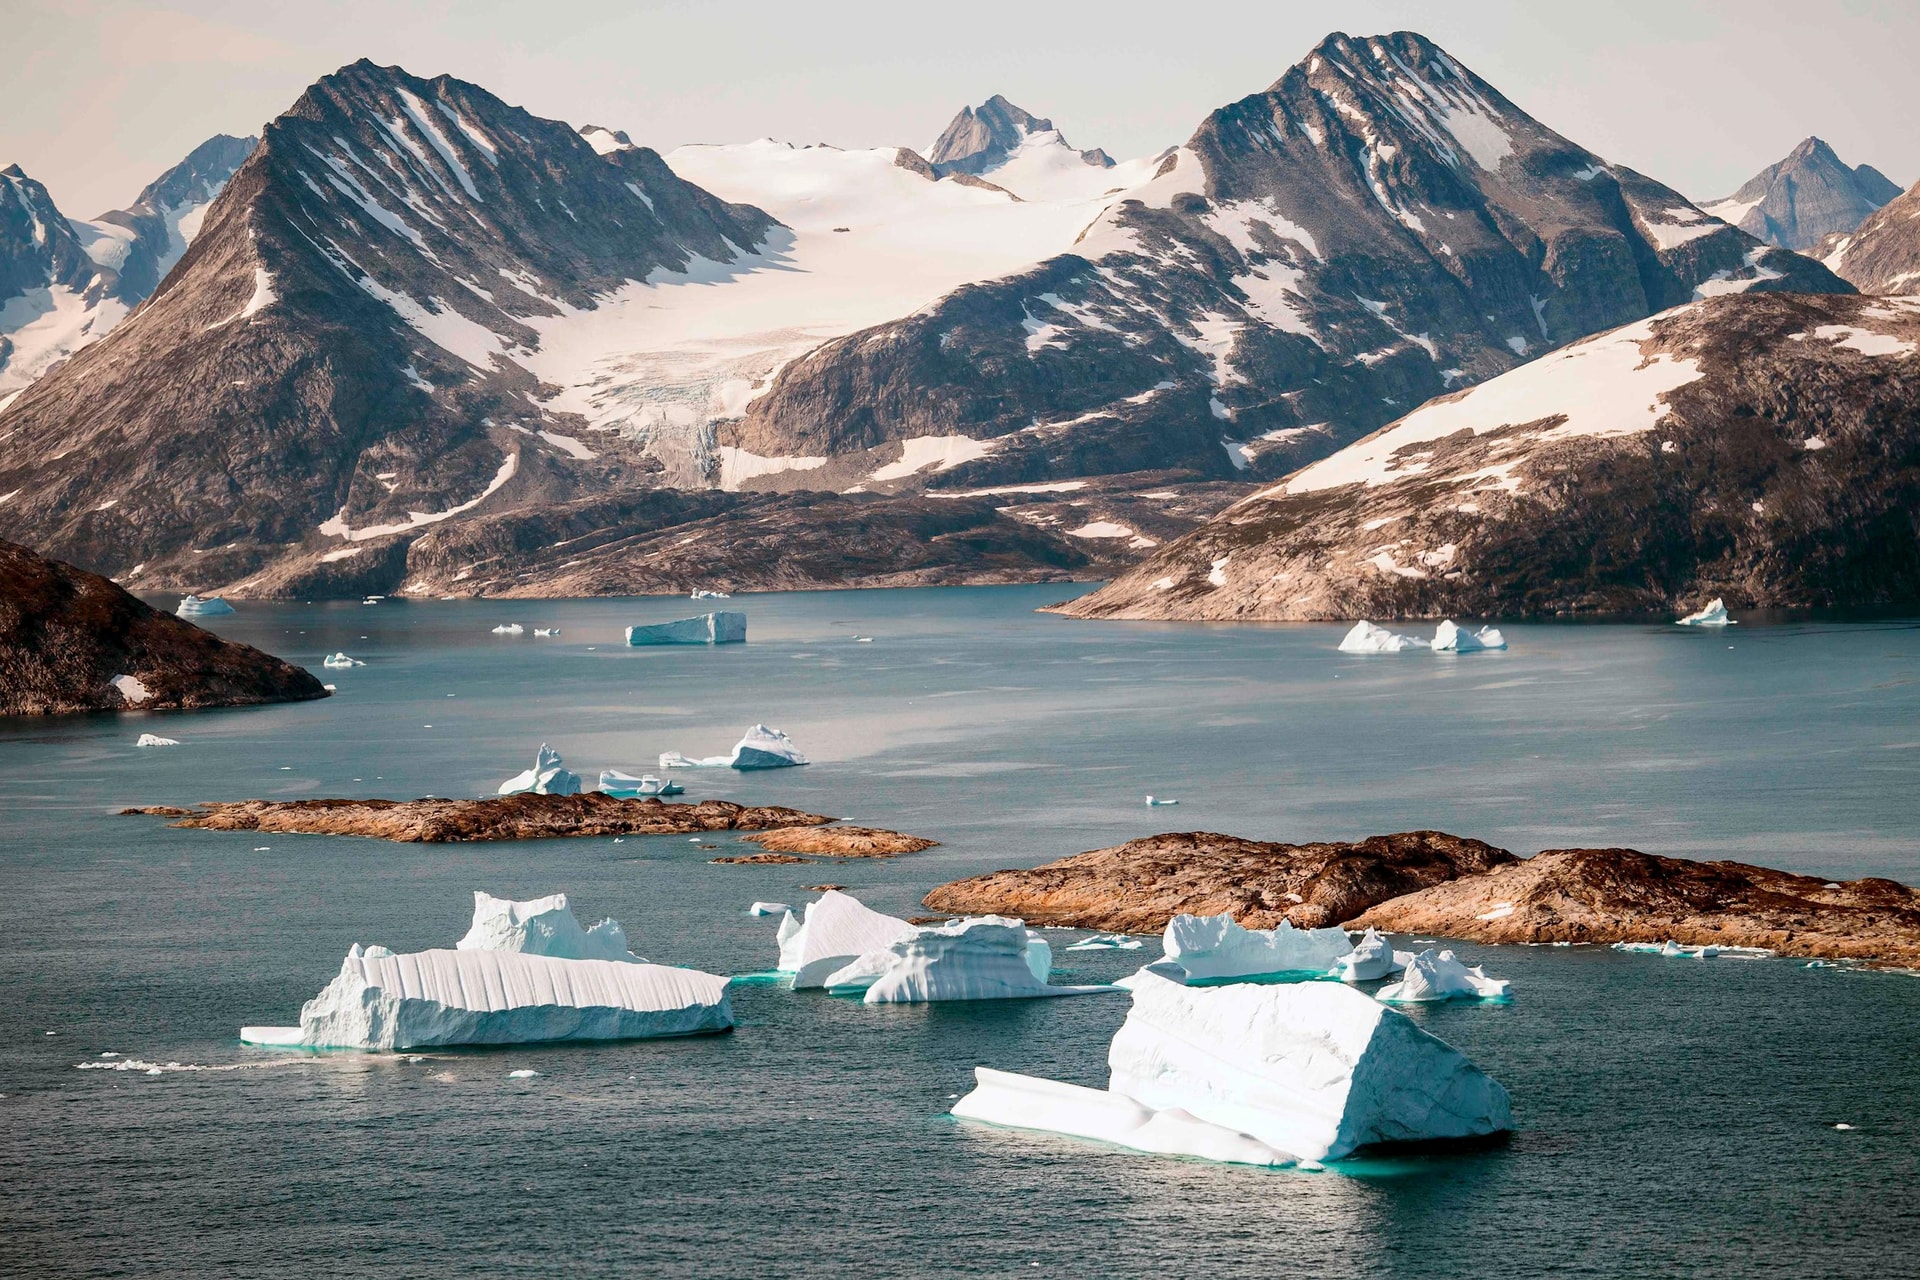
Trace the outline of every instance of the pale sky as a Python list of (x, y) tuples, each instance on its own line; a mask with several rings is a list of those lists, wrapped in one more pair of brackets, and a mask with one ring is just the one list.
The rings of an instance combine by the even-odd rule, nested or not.
[(724, 142), (763, 137), (851, 146), (928, 145), (958, 108), (998, 92), (1060, 126), (1071, 142), (1127, 158), (1183, 141), (1211, 110), (1265, 88), (1334, 28), (1359, 36), (1412, 28), (1434, 39), (1535, 117), (1587, 148), (1703, 199), (1725, 195), (1810, 133), (1825, 137), (1848, 163), (1871, 162), (1903, 186), (1920, 176), (1920, 133), (1913, 128), (1911, 94), (1920, 42), (1920, 4), (1912, 0), (1350, 0), (1337, 4), (1288, 0), (974, 0), (940, 6), (871, 0), (418, 0), (176, 0), (0, 0), (0, 167), (15, 162), (46, 184), (66, 214), (85, 218), (128, 203), (145, 184), (213, 133), (254, 134), (320, 76), (363, 55), (425, 76), (452, 73), (544, 117), (614, 126), (662, 152), (687, 141)]

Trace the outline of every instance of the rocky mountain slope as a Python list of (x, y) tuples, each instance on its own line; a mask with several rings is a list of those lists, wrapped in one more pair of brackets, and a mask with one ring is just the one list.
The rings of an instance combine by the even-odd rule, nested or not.
[(765, 459), (822, 458), (915, 438), (973, 452), (934, 482), (965, 486), (1083, 476), (1112, 456), (1116, 468), (1179, 467), (1220, 474), (1276, 475), (1342, 445), (1434, 395), (1499, 374), (1544, 350), (1697, 297), (1755, 289), (1847, 291), (1829, 272), (1714, 220), (1668, 187), (1605, 161), (1539, 124), (1428, 40), (1403, 33), (1364, 40), (1335, 35), (1269, 89), (1216, 111), (1142, 186), (1120, 191), (1080, 234), (1075, 249), (1024, 272), (960, 288), (910, 316), (829, 342), (788, 366), (737, 422), (721, 427), (721, 443)]
[(1851, 232), (1828, 237), (1817, 251), (1825, 265), (1867, 294), (1912, 294), (1920, 291), (1920, 183), (1914, 187), (1894, 199)]
[(253, 147), (255, 139), (217, 135), (149, 185), (128, 209), (110, 211), (90, 221), (66, 219), (43, 186), (15, 166), (0, 172), (0, 409), (32, 382), (82, 347), (103, 336), (151, 293), (189, 244), (207, 207)]
[(321, 683), (308, 672), (245, 645), (226, 641), (170, 614), (158, 612), (103, 577), (37, 555), (26, 548), (0, 540), (0, 715), (45, 714), (87, 711), (184, 709), (312, 699), (328, 696)]
[[(1016, 153), (1033, 144), (1071, 149), (1049, 119), (1037, 117), (996, 94), (978, 107), (962, 108), (927, 153), (928, 161), (939, 176), (961, 173), (980, 176), (1004, 166)], [(1073, 155), (1083, 164), (1099, 169), (1114, 168), (1114, 162), (1103, 150), (1073, 151)]]
[(1831, 606), (1910, 603), (1920, 599), (1920, 299), (1754, 293), (1700, 301), (1561, 350), (1472, 389), (1436, 399), (1388, 427), (1238, 503), (1103, 589), (1061, 608), (1071, 616), (1116, 618), (1315, 619), (1688, 611), (1718, 595), (1734, 606)]
[(1703, 210), (1774, 246), (1799, 251), (1812, 249), (1827, 236), (1853, 231), (1870, 215), (1900, 194), (1900, 187), (1868, 164), (1849, 168), (1824, 140), (1810, 136), (1779, 162), (1758, 173), (1730, 197), (1701, 204)]

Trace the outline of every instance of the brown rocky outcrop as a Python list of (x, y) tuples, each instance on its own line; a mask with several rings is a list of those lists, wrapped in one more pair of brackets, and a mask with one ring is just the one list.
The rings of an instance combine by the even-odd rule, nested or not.
[(938, 841), (887, 830), (855, 826), (804, 826), (777, 829), (743, 837), (747, 841), (758, 844), (772, 852), (846, 858), (888, 858), (936, 847)]
[(710, 863), (721, 865), (772, 865), (805, 864), (811, 863), (813, 859), (780, 853), (761, 853), (746, 855), (730, 855), (709, 859)]
[[(825, 824), (835, 819), (780, 806), (745, 806), (717, 799), (691, 804), (666, 803), (656, 798), (622, 799), (590, 792), (567, 796), (527, 794), (481, 799), (425, 798), (411, 801), (331, 799), (276, 801), (203, 802), (199, 810), (169, 825), (199, 829), (366, 836), (404, 842), (445, 842), (591, 836), (684, 834)], [(160, 806), (123, 810), (127, 814), (176, 815), (179, 810)]]
[(1339, 924), (1387, 900), (1464, 876), (1474, 876), (1513, 860), (1510, 853), (1481, 842), (1431, 830), (1370, 837), (1359, 842), (1271, 843), (1206, 832), (1168, 833), (1070, 857), (1029, 870), (1000, 871), (939, 886), (923, 902), (938, 912), (1015, 915), (1033, 924), (1140, 933), (1160, 931), (1174, 914), (1231, 914), (1243, 927), (1275, 928), (1283, 918), (1304, 929)]

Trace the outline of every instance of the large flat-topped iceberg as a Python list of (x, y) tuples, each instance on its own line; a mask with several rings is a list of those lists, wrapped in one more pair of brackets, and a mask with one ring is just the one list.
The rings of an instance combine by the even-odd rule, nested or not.
[(456, 949), (506, 951), (568, 959), (642, 963), (641, 959), (630, 953), (622, 925), (610, 918), (584, 929), (571, 911), (565, 892), (526, 901), (512, 901), (475, 890), (473, 916), (469, 932), (456, 943)]
[(1393, 1003), (1421, 1003), (1460, 999), (1503, 1000), (1509, 996), (1510, 983), (1506, 980), (1488, 978), (1479, 966), (1469, 967), (1457, 959), (1452, 951), (1427, 948), (1405, 965), (1401, 980), (1379, 989), (1376, 999)]
[(302, 1009), (299, 1027), (245, 1027), (240, 1037), (249, 1044), (387, 1050), (443, 1046), (668, 1037), (723, 1031), (734, 1024), (724, 978), (688, 969), (641, 963), (562, 959), (513, 951), (440, 949), (397, 955), (377, 947), (364, 950), (356, 944), (348, 953), (336, 978)]
[(825, 986), (837, 992), (864, 989), (863, 1002), (870, 1004), (1051, 997), (1118, 990), (1110, 986), (1051, 986), (1048, 981), (1051, 964), (1050, 945), (1018, 920), (987, 916), (917, 930), (887, 947), (863, 955), (827, 976)]
[(779, 931), (779, 972), (792, 974), (794, 989), (825, 987), (828, 977), (866, 954), (881, 952), (918, 931), (905, 921), (873, 911), (848, 894), (831, 890), (806, 906), (803, 919), (798, 920), (790, 913), (784, 916)]
[(626, 628), (627, 643), (631, 646), (743, 643), (746, 639), (746, 614), (738, 612), (720, 611), (695, 617), (657, 624), (633, 626)]
[(757, 724), (751, 727), (728, 755), (697, 758), (689, 758), (675, 751), (663, 752), (659, 758), (660, 768), (667, 769), (729, 767), (746, 770), (801, 766), (810, 763), (785, 733), (762, 724)]
[(581, 781), (578, 775), (564, 768), (561, 754), (543, 742), (537, 752), (535, 766), (501, 783), (497, 794), (508, 795), (527, 793), (550, 795), (574, 795), (581, 791)]
[(1179, 967), (1188, 978), (1197, 980), (1260, 976), (1294, 972), (1325, 973), (1353, 947), (1346, 931), (1336, 928), (1298, 929), (1284, 919), (1275, 930), (1251, 931), (1237, 924), (1230, 915), (1200, 916), (1181, 914), (1171, 918), (1162, 937), (1165, 959)]
[(1178, 1107), (1205, 1121), (1306, 1159), (1339, 1158), (1367, 1145), (1483, 1137), (1511, 1129), (1511, 1109), (1505, 1090), (1455, 1049), (1359, 991), (1330, 982), (1192, 987), (1146, 969), (1121, 981), (1134, 995), (1132, 1010), (1109, 1048), (1110, 1088), (1158, 1111)]

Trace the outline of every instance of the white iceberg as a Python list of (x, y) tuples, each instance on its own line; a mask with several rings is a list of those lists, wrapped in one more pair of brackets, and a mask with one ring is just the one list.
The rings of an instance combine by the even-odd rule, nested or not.
[(828, 977), (861, 957), (884, 950), (916, 933), (915, 927), (902, 920), (873, 911), (848, 894), (830, 890), (806, 906), (803, 919), (796, 920), (790, 911), (783, 919), (779, 931), (779, 972), (792, 974), (794, 989), (824, 988)]
[(748, 910), (748, 914), (757, 917), (779, 914), (791, 916), (792, 908), (789, 904), (763, 901), (755, 901)]
[(601, 770), (598, 782), (598, 790), (609, 795), (626, 798), (656, 796), (670, 796), (684, 794), (684, 788), (670, 779), (664, 780), (650, 774), (638, 777), (616, 770)]
[(1723, 599), (1717, 597), (1704, 608), (1678, 620), (1676, 625), (1691, 626), (1719, 627), (1737, 624), (1729, 615)]
[(1103, 950), (1139, 950), (1145, 945), (1141, 939), (1119, 934), (1096, 934), (1064, 948), (1068, 952)]
[(1619, 942), (1612, 944), (1612, 949), (1619, 951), (1658, 955), (1668, 958), (1710, 959), (1723, 956), (1743, 958), (1766, 958), (1777, 954), (1773, 949), (1711, 944), (1699, 945), (1682, 945), (1671, 939), (1663, 943)]
[(975, 1087), (950, 1110), (953, 1116), (1006, 1127), (1046, 1131), (1108, 1143), (1150, 1153), (1194, 1157), (1228, 1163), (1281, 1167), (1300, 1163), (1295, 1158), (1246, 1135), (1200, 1120), (1178, 1107), (1157, 1112), (1121, 1094), (977, 1066)]
[(734, 1025), (725, 978), (688, 969), (641, 963), (564, 959), (513, 951), (440, 949), (401, 955), (356, 944), (348, 953), (336, 978), (302, 1008), (299, 1027), (243, 1027), (241, 1040), (260, 1045), (389, 1050), (436, 1046), (667, 1037), (722, 1031)]
[(353, 658), (343, 652), (337, 652), (324, 658), (322, 664), (325, 669), (343, 669), (364, 666), (365, 662)]
[(1377, 980), (1406, 969), (1414, 958), (1411, 953), (1395, 951), (1386, 937), (1370, 927), (1351, 951), (1337, 959), (1328, 974), (1348, 984)]
[(1368, 621), (1363, 620), (1356, 623), (1338, 645), (1339, 652), (1368, 654), (1401, 652), (1410, 649), (1427, 647), (1427, 642), (1416, 637), (1391, 632)]
[(469, 931), (456, 944), (456, 949), (518, 952), (574, 960), (601, 960), (626, 963), (645, 963), (641, 958), (630, 953), (622, 925), (610, 918), (584, 929), (572, 913), (565, 892), (527, 901), (512, 901), (475, 890), (473, 915)]
[(490, 632), (497, 635), (519, 635), (524, 634), (525, 629), (523, 625), (517, 623), (496, 625)]
[(1157, 798), (1150, 794), (1145, 797), (1146, 807), (1157, 807), (1174, 806), (1180, 803), (1178, 799), (1164, 798)]
[(1465, 653), (1486, 650), (1501, 650), (1507, 647), (1503, 634), (1496, 628), (1489, 626), (1482, 627), (1478, 632), (1469, 632), (1459, 627), (1451, 620), (1445, 620), (1437, 627), (1435, 635), (1429, 647), (1435, 652)]
[(729, 593), (718, 591), (702, 589), (696, 589), (691, 592), (691, 599), (726, 599), (731, 598)]
[(572, 795), (581, 792), (581, 781), (578, 775), (564, 768), (561, 755), (544, 742), (540, 747), (533, 767), (503, 782), (497, 791), (501, 796), (526, 793), (549, 795)]
[(1510, 983), (1506, 980), (1488, 978), (1480, 967), (1468, 967), (1458, 960), (1452, 951), (1427, 948), (1406, 964), (1401, 980), (1381, 988), (1376, 994), (1376, 1000), (1392, 1003), (1419, 1003), (1445, 1001), (1451, 999), (1504, 999), (1509, 995)]
[(533, 633), (537, 637), (545, 637), (549, 638), (561, 636), (561, 629), (557, 628), (536, 628)]
[(204, 598), (189, 593), (176, 608), (177, 616), (185, 617), (198, 616), (217, 616), (235, 613), (234, 607), (217, 595)]
[(1307, 1160), (1339, 1158), (1371, 1144), (1484, 1137), (1512, 1128), (1507, 1092), (1460, 1052), (1414, 1025), (1409, 1019), (1345, 985), (1328, 982), (1188, 987), (1149, 968), (1121, 980), (1133, 993), (1133, 1008), (1109, 1048), (1110, 1088), (1158, 1111), (1180, 1106), (1200, 1119)]
[(631, 626), (626, 629), (627, 643), (631, 646), (666, 645), (702, 645), (746, 642), (747, 617), (744, 613), (722, 611), (670, 622), (649, 625)]
[(142, 733), (135, 743), (136, 747), (144, 748), (151, 747), (165, 747), (181, 745), (180, 740), (164, 737), (150, 733)]
[(692, 758), (674, 751), (663, 752), (659, 758), (659, 767), (663, 769), (683, 769), (729, 767), (741, 770), (749, 770), (806, 765), (809, 761), (794, 745), (785, 733), (760, 724), (751, 727), (728, 755)]
[(1019, 920), (990, 916), (955, 921), (939, 927), (921, 928), (889, 946), (862, 955), (826, 977), (825, 986), (837, 992), (864, 989), (863, 1001), (868, 1004), (1027, 998), (1073, 995), (1118, 990), (1110, 986), (1050, 986), (1047, 979), (1051, 966), (1050, 944)]
[(1353, 946), (1345, 931), (1334, 927), (1301, 931), (1285, 920), (1274, 930), (1259, 931), (1244, 929), (1228, 915), (1200, 916), (1181, 914), (1170, 919), (1163, 936), (1164, 959), (1178, 966), (1190, 980), (1248, 977), (1295, 972), (1323, 974)]

